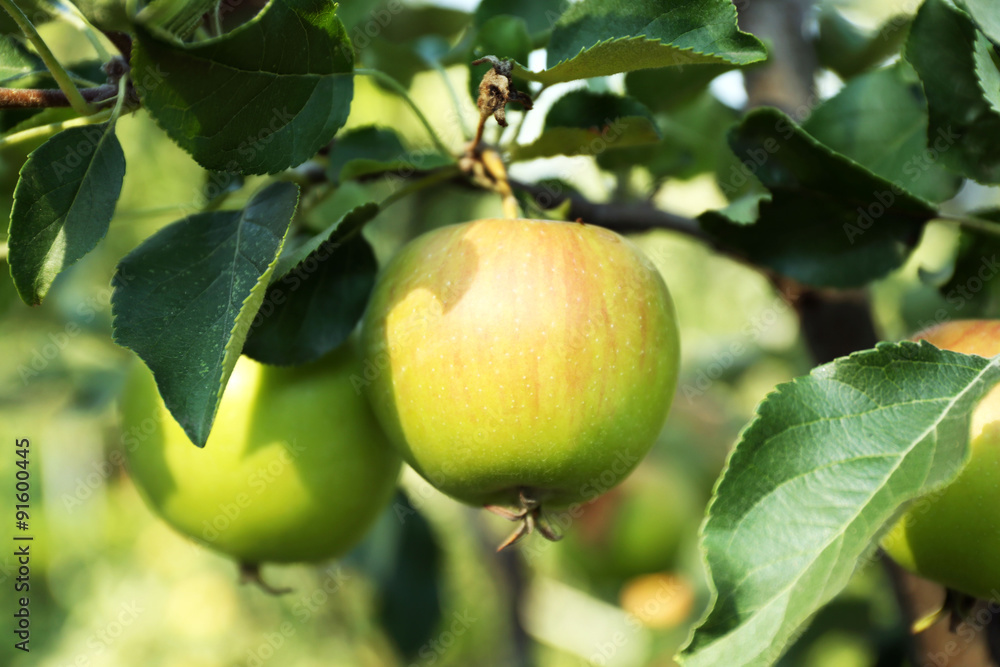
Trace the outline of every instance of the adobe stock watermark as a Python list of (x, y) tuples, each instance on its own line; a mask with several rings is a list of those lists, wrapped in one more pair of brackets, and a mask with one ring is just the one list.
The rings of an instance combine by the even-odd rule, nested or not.
[(104, 663), (98, 659), (102, 656), (117, 642), (145, 611), (134, 599), (133, 601), (121, 604), (115, 617), (100, 628), (91, 633), (85, 641), (86, 650), (78, 654), (71, 663), (66, 663), (66, 667), (88, 667)]
[(305, 447), (293, 439), (279, 454), (265, 465), (258, 466), (247, 478), (245, 484), (248, 490), (239, 492), (230, 498), (228, 502), (220, 502), (217, 507), (218, 511), (211, 520), (203, 520), (201, 538), (210, 543), (215, 541), (238, 521), (243, 512), (254, 504), (276, 480), (293, 468), (295, 460), (305, 451)]
[[(579, 490), (579, 494), (584, 500), (572, 503), (563, 509), (544, 511), (544, 519), (560, 534), (565, 534), (577, 520), (581, 518), (587, 506), (591, 505), (600, 497), (622, 482), (636, 467), (642, 459), (631, 452), (619, 451), (612, 463), (604, 470), (583, 483)], [(553, 547), (554, 541), (536, 540), (522, 541), (520, 550), (527, 563), (531, 563)]]
[(454, 464), (448, 460), (438, 470), (426, 472), (418, 477), (418, 483), (408, 490), (407, 497), (408, 503), (401, 501), (396, 501), (392, 507), (394, 513), (401, 525), (411, 516), (417, 514), (431, 497), (441, 493), (437, 490), (455, 471)]
[(435, 664), (456, 642), (459, 638), (467, 632), (478, 619), (470, 614), (469, 610), (453, 613), (450, 624), (434, 638), (422, 645), (417, 652), (418, 659), (410, 663), (409, 667), (422, 667)]
[(392, 21), (394, 17), (403, 11), (404, 5), (401, 0), (390, 0), (386, 4), (369, 12), (366, 20), (360, 21), (350, 32), (351, 42), (356, 50), (362, 50), (368, 47), (372, 40), (376, 39)]
[[(774, 136), (769, 136), (761, 142), (759, 147), (746, 149), (738, 164), (731, 165), (727, 179), (719, 184), (722, 191), (727, 197), (731, 199), (738, 195), (740, 189), (747, 184), (782, 146)], [(780, 135), (782, 139), (787, 140), (794, 135), (795, 129), (785, 118), (781, 118), (775, 125), (775, 131)]]
[[(845, 222), (842, 228), (848, 240), (852, 244), (869, 229), (892, 207), (898, 197), (906, 193), (903, 187), (893, 182), (887, 190), (872, 191), (872, 201), (866, 206), (857, 206), (858, 217), (854, 223)], [(938, 135), (931, 144), (919, 153), (911, 157), (903, 166), (903, 172), (908, 178), (908, 182), (912, 183), (936, 163), (940, 156), (954, 145), (960, 137), (950, 127), (938, 129)]]
[[(334, 563), (323, 570), (323, 577), (317, 586), (309, 592), (299, 595), (291, 609), (293, 615), (299, 623), (304, 624), (314, 617), (323, 607), (329, 603), (351, 577), (343, 567)], [(262, 634), (262, 640), (257, 645), (247, 650), (243, 664), (247, 667), (260, 667), (276, 656), (289, 640), (297, 634), (297, 627), (290, 622), (285, 620), (275, 630)]]
[(263, 634), (263, 640), (254, 647), (247, 650), (246, 658), (243, 664), (247, 667), (260, 667), (266, 662), (275, 656), (288, 640), (296, 634), (296, 629), (290, 622), (286, 621), (279, 624), (277, 630)]
[(760, 313), (752, 317), (740, 330), (740, 340), (732, 342), (723, 350), (713, 352), (711, 362), (699, 369), (695, 377), (681, 386), (681, 391), (689, 403), (702, 396), (738, 362), (740, 358), (750, 350), (752, 345), (762, 338), (766, 332), (779, 322), (781, 317), (791, 310), (791, 306), (780, 296), (775, 296), (770, 305)]
[[(636, 613), (627, 613), (625, 620), (626, 629), (630, 633), (620, 630), (615, 631), (609, 638), (596, 644), (593, 651), (587, 660), (591, 665), (606, 666), (630, 640), (634, 635), (644, 629), (645, 625)], [(690, 595), (681, 582), (673, 579), (660, 581), (655, 591), (650, 594), (639, 610), (646, 618), (652, 618), (658, 616), (663, 608), (676, 604), (676, 599), (680, 596), (686, 597)]]
[(930, 319), (918, 321), (918, 330), (923, 330), (932, 326), (942, 324), (951, 320), (980, 292), (995, 278), (1000, 270), (1000, 262), (995, 254), (988, 257), (982, 255), (977, 271), (963, 282), (950, 289), (944, 297), (950, 308), (938, 308)]
[[(47, 333), (47, 342), (32, 348), (30, 361), (18, 364), (17, 371), (23, 385), (27, 386), (31, 380), (40, 376), (48, 367), (72, 342), (76, 338), (85, 331), (85, 327), (94, 321), (100, 312), (105, 312), (110, 306), (113, 293), (113, 288), (103, 288), (79, 302), (74, 309), (75, 318), (64, 325), (61, 331)], [(119, 269), (118, 279), (123, 284), (127, 284), (134, 277)]]
[(989, 625), (1000, 611), (1000, 591), (993, 589), (988, 599), (980, 600), (974, 608), (954, 629), (953, 635), (956, 637), (946, 642), (941, 651), (927, 652), (926, 658), (921, 667), (947, 667), (952, 663), (952, 659), (960, 655), (966, 647), (975, 641), (980, 632)]

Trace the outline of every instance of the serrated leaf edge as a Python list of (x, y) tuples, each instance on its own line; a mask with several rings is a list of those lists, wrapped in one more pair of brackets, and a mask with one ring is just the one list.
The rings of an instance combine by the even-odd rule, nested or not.
[[(697, 631), (711, 615), (718, 599), (718, 592), (704, 542), (705, 531), (712, 516), (712, 510), (718, 500), (718, 490), (728, 475), (732, 459), (744, 437), (765, 416), (761, 412), (764, 405), (774, 397), (785, 393), (808, 378), (827, 379), (837, 364), (854, 359), (880, 353), (883, 349), (891, 347), (901, 348), (931, 346), (927, 341), (901, 341), (897, 342), (880, 342), (872, 349), (858, 351), (815, 368), (808, 374), (780, 384), (767, 394), (755, 408), (753, 417), (740, 432), (737, 441), (737, 446), (732, 448), (727, 456), (722, 472), (716, 480), (703, 520), (698, 529), (698, 545), (709, 591), (711, 601), (696, 624), (692, 626), (687, 638), (675, 658), (682, 667), (686, 667), (697, 654), (685, 654)], [(950, 400), (941, 414), (946, 415), (966, 393), (981, 382), (983, 376), (992, 368), (1000, 368), (1000, 354), (992, 359), (962, 391)], [(913, 442), (918, 445), (932, 432), (931, 427)], [(927, 489), (928, 494), (946, 485), (950, 480), (944, 480), (934, 487)], [(796, 635), (792, 634), (788, 637), (779, 654), (783, 652)], [(703, 651), (725, 639), (726, 635), (703, 647)], [(782, 592), (790, 589), (798, 582), (799, 578), (784, 588)], [(807, 617), (795, 630), (799, 629), (809, 622)], [(834, 598), (832, 594), (824, 601), (824, 605)], [(765, 607), (759, 607), (753, 615), (770, 605), (770, 601)], [(905, 457), (905, 453), (898, 458), (901, 462)], [(813, 613), (824, 606), (820, 605)], [(752, 664), (748, 661), (740, 664)]]

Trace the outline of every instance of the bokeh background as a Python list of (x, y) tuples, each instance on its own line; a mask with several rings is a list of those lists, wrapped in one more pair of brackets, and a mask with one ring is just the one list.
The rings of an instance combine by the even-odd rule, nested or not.
[[(535, 539), (500, 557), (491, 551), (511, 525), (443, 497), (410, 471), (403, 474), (400, 494), (365, 542), (345, 558), (320, 565), (265, 566), (267, 580), (294, 591), (280, 598), (239, 583), (235, 564), (179, 536), (146, 509), (123, 467), (116, 402), (132, 353), (111, 343), (110, 282), (116, 261), (161, 226), (199, 209), (215, 183), (141, 111), (121, 119), (118, 132), (129, 165), (123, 193), (107, 240), (58, 279), (44, 305), (30, 309), (20, 302), (9, 279), (0, 280), (0, 427), (6, 448), (0, 459), (0, 492), (4, 497), (0, 536), (9, 545), (13, 531), (14, 437), (31, 439), (31, 653), (14, 651), (8, 630), (11, 608), (5, 603), (0, 665), (43, 667), (142, 665), (146, 667), (451, 665), (668, 665), (709, 598), (696, 541), (697, 527), (728, 452), (759, 401), (777, 384), (809, 372), (811, 362), (798, 331), (798, 318), (765, 278), (687, 238), (663, 230), (633, 237), (660, 269), (675, 298), (683, 344), (682, 374), (669, 421), (649, 457), (621, 487), (587, 507), (586, 515), (561, 527), (568, 538), (554, 545)], [(885, 572), (876, 564), (862, 569), (847, 590), (822, 612), (781, 664), (812, 667), (904, 665), (905, 631)], [(514, 166), (511, 176), (525, 180), (556, 177), (600, 201), (653, 186), (656, 202), (671, 212), (689, 216), (726, 203), (713, 172), (657, 182), (642, 169), (601, 171), (592, 157), (541, 160)], [(908, 264), (872, 289), (879, 336), (889, 340), (907, 337), (947, 304), (933, 279), (948, 271), (957, 238), (954, 228), (933, 224)], [(365, 229), (382, 262), (413, 235), (431, 227), (500, 213), (496, 196), (446, 184), (396, 203)], [(359, 76), (348, 127), (376, 124), (393, 127), (417, 148), (430, 142), (400, 98)], [(457, 152), (463, 143), (440, 71), (396, 72), (445, 141)], [(398, 185), (392, 180), (342, 185), (331, 197), (303, 202), (307, 223), (319, 230), (357, 203), (382, 198)], [(362, 63), (404, 69), (392, 47), (416, 30), (412, 16), (382, 25), (359, 52)], [(893, 15), (915, 11), (917, 2), (827, 2), (862, 27), (875, 27)], [(90, 46), (72, 27), (57, 21), (42, 26), (42, 34), (63, 62), (84, 63), (94, 57)], [(0, 151), (0, 210), (6, 217), (20, 165), (33, 145)], [(434, 14), (444, 40), (456, 40), (476, 1), (440, 3), (453, 11)], [(347, 0), (341, 10), (349, 29), (371, 25), (382, 4)], [(712, 82), (712, 94), (726, 105), (742, 104), (741, 75), (735, 71)], [(537, 134), (547, 105), (575, 85), (563, 84), (546, 91), (525, 126), (522, 142)], [(9, 548), (0, 554), (0, 584), (8, 601), (17, 567)], [(1000, 204), (987, 190), (969, 186), (958, 195), (966, 206)], [(455, 91), (468, 90), (468, 68), (456, 65), (445, 72)], [(248, 177), (228, 204), (245, 202), (261, 181)], [(834, 94), (841, 82), (826, 70), (818, 80), (824, 97)], [(997, 298), (987, 289), (970, 308), (989, 310)], [(477, 117), (470, 97), (459, 99), (467, 124)], [(621, 76), (588, 85), (621, 90)], [(5, 130), (18, 119), (8, 112), (0, 116)]]

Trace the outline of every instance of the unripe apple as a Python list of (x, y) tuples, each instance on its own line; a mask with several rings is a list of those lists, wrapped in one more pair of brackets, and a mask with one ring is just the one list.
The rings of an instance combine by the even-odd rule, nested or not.
[(623, 480), (647, 453), (664, 423), (676, 384), (679, 344), (672, 302), (660, 274), (632, 243), (607, 229), (583, 224), (532, 220), (487, 219), (440, 228), (415, 239), (397, 254), (378, 278), (362, 326), (366, 360), (380, 370), (365, 388), (380, 422), (407, 462), (436, 488), (465, 503), (521, 509), (507, 518), (525, 518), (540, 506), (557, 507), (592, 499)]
[(130, 475), (150, 507), (182, 534), (245, 563), (316, 561), (342, 554), (359, 541), (391, 499), (400, 463), (363, 398), (351, 384), (362, 372), (358, 352), (350, 342), (319, 361), (298, 367), (268, 367), (241, 356), (223, 395), (212, 431), (204, 448), (195, 447), (164, 406), (148, 368), (138, 362), (130, 374), (121, 402), (123, 438)]
[[(970, 458), (956, 479), (942, 490), (915, 501), (882, 541), (882, 546), (895, 561), (908, 570), (958, 591), (980, 598), (997, 598), (1000, 594), (1000, 432), (1000, 385), (988, 393), (973, 413), (970, 434)], [(944, 349), (986, 357), (1000, 355), (1000, 320), (968, 320), (950, 322), (927, 329), (916, 336)]]
[(616, 592), (623, 581), (642, 575), (674, 568), (683, 549), (696, 543), (698, 527), (704, 510), (704, 501), (689, 477), (672, 467), (647, 461), (622, 484), (586, 506), (561, 548), (568, 564), (582, 571), (593, 584), (611, 586)]

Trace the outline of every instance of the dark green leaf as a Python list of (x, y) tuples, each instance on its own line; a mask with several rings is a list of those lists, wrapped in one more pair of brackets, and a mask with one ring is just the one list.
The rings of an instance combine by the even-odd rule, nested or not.
[(10, 80), (30, 73), (39, 71), (44, 68), (44, 64), (37, 56), (26, 49), (10, 35), (0, 35), (0, 83), (5, 83)]
[(352, 129), (339, 134), (332, 144), (328, 157), (328, 178), (335, 183), (340, 182), (340, 173), (344, 166), (355, 160), (361, 159), (379, 162), (390, 162), (405, 154), (405, 150), (399, 136), (393, 130), (372, 125)]
[(71, 0), (94, 26), (106, 30), (131, 31), (131, 25), (126, 4), (128, 0)]
[(327, 0), (272, 0), (263, 11), (247, 23), (222, 37), (187, 46), (162, 40), (140, 26), (135, 26), (138, 37), (133, 57), (133, 76), (145, 107), (173, 139), (207, 169), (255, 174), (272, 173), (303, 163), (328, 143), (347, 118), (353, 93), (353, 50), (343, 27)]
[(482, 0), (477, 7), (474, 18), (474, 25), (478, 27), (483, 25), (490, 19), (499, 15), (511, 15), (523, 19), (529, 33), (533, 36), (543, 33), (551, 29), (560, 17), (563, 0)]
[(194, 214), (159, 230), (120, 261), (113, 279), (112, 309), (115, 341), (135, 351), (151, 370), (167, 408), (196, 445), (205, 446), (226, 383), (239, 356), (250, 325), (264, 297), (297, 204), (298, 188), (293, 184), (278, 181), (257, 193), (242, 210)]
[(995, 112), (1000, 114), (1000, 57), (998, 57), (997, 48), (983, 34), (977, 34), (974, 50), (974, 56), (976, 75), (985, 98)]
[(817, 368), (810, 375), (780, 386), (758, 406), (756, 418), (743, 434), (716, 489), (701, 539), (717, 596), (713, 608), (684, 650), (682, 664), (688, 667), (771, 666), (810, 617), (842, 589), (885, 526), (904, 503), (949, 482), (959, 472), (967, 453), (971, 413), (980, 399), (1000, 378), (1000, 361), (942, 351), (926, 343), (885, 344)]
[(622, 148), (655, 143), (660, 139), (660, 134), (650, 113), (644, 106), (632, 99), (607, 93), (603, 94), (582, 90), (576, 90), (568, 93), (554, 103), (546, 116), (545, 127), (540, 137), (530, 144), (516, 147), (512, 150), (511, 160), (524, 160), (561, 154), (566, 155), (598, 155), (610, 147)]
[(372, 249), (360, 233), (361, 227), (379, 212), (378, 204), (370, 203), (354, 209), (309, 243), (280, 260), (271, 284), (247, 335), (243, 353), (264, 363), (280, 365), (300, 364), (314, 360), (343, 343), (356, 325), (365, 309), (378, 267)]
[(966, 14), (942, 0), (926, 0), (921, 6), (914, 20), (906, 46), (906, 56), (916, 69), (922, 81), (929, 108), (928, 145), (936, 150), (943, 165), (982, 183), (1000, 183), (1000, 116), (986, 100), (977, 77), (974, 50), (979, 33)]
[(450, 41), (468, 25), (470, 16), (464, 12), (432, 5), (416, 6), (405, 4), (394, 0), (379, 7), (371, 7), (363, 3), (341, 3), (339, 11), (346, 11), (353, 5), (367, 9), (367, 14), (358, 18), (358, 23), (349, 29), (348, 33), (358, 54), (359, 61), (366, 67), (383, 71), (405, 87), (409, 87), (414, 76), (428, 67), (425, 57), (428, 48), (440, 48), (441, 55), (450, 49)]
[(658, 180), (673, 177), (686, 179), (701, 173), (720, 170), (723, 166), (735, 161), (726, 140), (727, 132), (740, 116), (734, 110), (721, 103), (710, 93), (705, 92), (686, 104), (657, 116), (657, 126), (662, 134), (662, 139), (656, 144), (623, 149), (612, 147), (597, 156), (597, 161), (602, 168), (611, 170), (625, 168), (635, 165), (643, 165)]
[(762, 108), (749, 113), (730, 135), (730, 145), (743, 164), (722, 189), (736, 190), (754, 175), (771, 191), (772, 200), (760, 202), (760, 217), (754, 225), (735, 224), (719, 212), (708, 212), (699, 217), (704, 228), (723, 246), (739, 250), (755, 263), (807, 284), (834, 287), (860, 287), (900, 266), (918, 240), (925, 222), (935, 216), (935, 209), (927, 203), (817, 142), (777, 109)]
[(991, 40), (996, 44), (1000, 44), (1000, 13), (997, 12), (997, 6), (994, 0), (958, 0), (959, 4), (969, 13), (977, 25), (985, 34)]
[(683, 66), (633, 71), (628, 73), (625, 79), (626, 91), (628, 95), (636, 99), (652, 111), (657, 112), (674, 110), (695, 100), (707, 89), (711, 81), (720, 75), (734, 68), (731, 64), (701, 64), (689, 67)]
[(582, 0), (571, 5), (555, 25), (547, 49), (547, 69), (541, 72), (519, 72), (526, 78), (548, 84), (642, 69), (703, 63), (727, 63), (743, 65), (762, 60), (767, 56), (764, 47), (757, 38), (737, 29), (737, 10), (729, 0)]
[(852, 159), (878, 175), (906, 190), (929, 201), (938, 202), (954, 197), (961, 184), (961, 178), (938, 165), (936, 152), (929, 150), (926, 143), (928, 127), (926, 101), (915, 73), (909, 65), (902, 61), (893, 66), (855, 77), (837, 95), (820, 105), (802, 125), (803, 129), (828, 147)]
[(10, 272), (21, 298), (30, 305), (38, 305), (47, 293), (57, 275), (92, 250), (106, 234), (120, 194), (125, 170), (125, 158), (112, 124), (106, 124), (71, 128), (58, 133), (31, 153), (21, 170), (14, 196), (9, 232), (9, 254)]
[[(963, 318), (1000, 316), (1000, 236), (963, 227), (951, 275), (939, 288), (946, 305), (944, 315), (950, 318), (956, 312)], [(976, 211), (971, 214), (977, 218), (1000, 223), (1000, 208), (982, 211)]]
[[(16, 5), (28, 18), (34, 26), (39, 26), (51, 20), (55, 15), (55, 11), (47, 0), (16, 0)], [(0, 8), (0, 34), (6, 34), (22, 36), (22, 31), (6, 11)]]
[(334, 183), (346, 180), (388, 172), (396, 172), (405, 176), (417, 171), (428, 170), (454, 163), (452, 158), (425, 149), (417, 150), (407, 150), (398, 136), (393, 130), (374, 126), (366, 126), (342, 133), (335, 139), (328, 157), (328, 178)]
[[(392, 506), (393, 519), (401, 523), (393, 554), (394, 566), (378, 583), (378, 614), (380, 622), (407, 660), (417, 659), (420, 649), (433, 639), (442, 617), (441, 583), (443, 554), (429, 523), (413, 506), (403, 494), (398, 494)], [(456, 619), (460, 622), (469, 618), (458, 615)]]
[(387, 21), (383, 18), (377, 17), (384, 25), (379, 33), (379, 38), (395, 42), (409, 42), (428, 35), (435, 35), (449, 37), (457, 35), (468, 26), (470, 15), (466, 12), (450, 8), (431, 5), (413, 5), (389, 2), (387, 9), (392, 15), (392, 20)]
[(841, 78), (848, 79), (879, 64), (898, 52), (905, 39), (910, 21), (908, 16), (902, 15), (889, 18), (879, 29), (870, 31), (861, 28), (847, 19), (832, 5), (822, 4), (819, 17), (819, 33), (816, 44), (816, 51), (820, 64), (836, 72)]
[[(517, 17), (502, 15), (488, 19), (479, 29), (471, 45), (466, 61), (470, 63), (484, 56), (489, 55), (526, 64), (532, 45), (531, 39), (524, 21)], [(469, 90), (474, 101), (478, 96), (478, 88), (483, 76), (491, 66), (488, 62), (474, 66), (470, 64)], [(519, 90), (527, 91), (527, 83), (521, 76), (514, 76), (514, 85)]]

